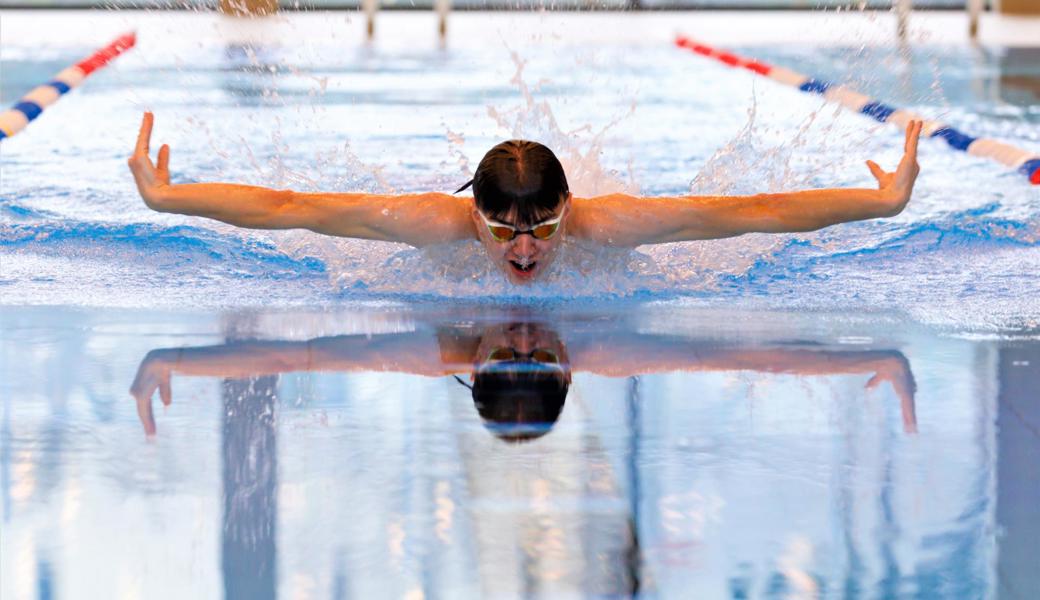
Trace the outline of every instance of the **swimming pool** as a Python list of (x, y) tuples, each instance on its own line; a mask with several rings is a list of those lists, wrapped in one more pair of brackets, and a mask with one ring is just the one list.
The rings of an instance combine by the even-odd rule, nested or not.
[[(189, 14), (52, 18), (56, 38), (84, 39), (74, 18), (97, 18), (99, 32), (140, 28), (140, 45), (31, 125), (32, 130), (4, 142), (4, 302), (12, 304), (199, 305), (207, 306), (335, 303), (344, 297), (681, 297), (694, 304), (905, 310), (918, 320), (983, 328), (1036, 324), (1040, 284), (1031, 272), (1037, 258), (1037, 189), (1001, 167), (933, 144), (923, 144), (921, 177), (911, 206), (898, 218), (848, 225), (812, 234), (647, 248), (634, 255), (596, 257), (575, 249), (547, 286), (535, 291), (512, 289), (492, 271), (476, 245), (445, 250), (442, 257), (378, 244), (331, 241), (297, 233), (242, 233), (221, 225), (151, 212), (135, 198), (124, 160), (143, 108), (157, 112), (155, 141), (171, 143), (173, 175), (183, 181), (230, 180), (302, 189), (455, 190), (489, 146), (509, 135), (542, 139), (560, 155), (579, 196), (627, 188), (645, 193), (753, 192), (806, 186), (868, 185), (867, 157), (891, 165), (901, 150), (899, 132), (675, 49), (667, 41), (675, 30), (705, 33), (699, 20), (649, 22), (645, 39), (629, 33), (607, 14), (601, 36), (567, 34), (578, 26), (535, 16), (504, 18), (480, 34), (480, 17), (460, 15), (449, 47), (441, 49), (418, 15), (386, 21), (387, 37), (375, 45), (358, 44), (351, 13), (303, 14), (246, 30), (242, 25)], [(831, 80), (849, 82), (866, 94), (1022, 147), (1037, 148), (1039, 119), (1035, 89), (1035, 50), (917, 45), (904, 52), (853, 28), (845, 36), (864, 46), (737, 46), (743, 53)], [(91, 45), (51, 44), (39, 50), (32, 41), (31, 24), (6, 34), (4, 103), (90, 50)]]
[[(735, 27), (703, 15), (457, 15), (447, 47), (438, 47), (432, 17), (395, 14), (381, 18), (377, 43), (364, 45), (353, 13), (295, 14), (255, 27), (187, 13), (4, 14), (0, 98), (5, 104), (132, 24), (139, 45), (0, 148), (0, 310), (2, 345), (3, 597), (62, 596), (331, 597), (685, 596), (692, 588), (709, 597), (997, 597), (1035, 588), (1037, 459), (1040, 191), (1000, 167), (922, 141), (922, 173), (909, 208), (895, 219), (844, 225), (812, 234), (672, 245), (625, 253), (573, 246), (545, 287), (516, 289), (493, 272), (475, 244), (419, 252), (396, 245), (333, 241), (297, 232), (259, 233), (148, 211), (138, 199), (125, 165), (143, 109), (156, 111), (155, 143), (170, 142), (175, 179), (237, 181), (302, 189), (455, 190), (488, 146), (509, 136), (539, 138), (559, 153), (577, 195), (610, 191), (743, 193), (800, 187), (868, 184), (867, 157), (890, 166), (901, 151), (898, 132), (672, 48), (676, 30), (708, 37), (750, 56), (853, 85), (865, 93), (1021, 146), (1040, 149), (1037, 49), (990, 46), (973, 50), (918, 31), (908, 48), (893, 48), (870, 28), (812, 21), (822, 45), (757, 43), (754, 35), (720, 39)], [(621, 366), (576, 372), (558, 420), (547, 434), (522, 444), (504, 443), (474, 406), (468, 379), (382, 371), (396, 361), (373, 350), (387, 335), (416, 333), (426, 356), (440, 356), (442, 331), (460, 329), (477, 338), (511, 325), (533, 328), (570, 353), (611, 357)], [(236, 354), (247, 339), (286, 345), (331, 339), (330, 345), (362, 343), (365, 357), (328, 372), (245, 377), (239, 371), (174, 377), (174, 405), (156, 414), (158, 437), (147, 442), (127, 388), (151, 350), (217, 346)], [(892, 368), (906, 364), (919, 389), (908, 403), (891, 383), (864, 390), (880, 358)], [(700, 358), (729, 353), (706, 371)]]

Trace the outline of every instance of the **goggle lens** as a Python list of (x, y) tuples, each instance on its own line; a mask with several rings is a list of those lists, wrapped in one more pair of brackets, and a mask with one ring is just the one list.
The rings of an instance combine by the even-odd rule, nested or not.
[(497, 348), (492, 350), (488, 357), (488, 361), (511, 361), (516, 359), (516, 352), (511, 348)]
[(513, 226), (492, 221), (480, 213), (493, 239), (498, 242), (508, 242), (514, 240), (518, 235), (525, 234), (530, 234), (536, 239), (544, 241), (550, 239), (558, 232), (563, 216), (562, 214), (548, 222), (540, 224), (529, 230), (519, 230)]
[(487, 362), (498, 362), (515, 361), (521, 358), (529, 358), (535, 362), (546, 364), (559, 364), (559, 359), (557, 355), (550, 350), (544, 349), (536, 349), (527, 355), (522, 355), (514, 349), (510, 347), (500, 347), (492, 350), (488, 355)]
[(510, 241), (515, 238), (516, 233), (514, 230), (508, 227), (488, 225), (489, 232), (496, 241), (503, 242)]
[(549, 239), (555, 234), (559, 227), (559, 223), (554, 223), (552, 224), (540, 225), (534, 228), (531, 232), (536, 239), (543, 240)]

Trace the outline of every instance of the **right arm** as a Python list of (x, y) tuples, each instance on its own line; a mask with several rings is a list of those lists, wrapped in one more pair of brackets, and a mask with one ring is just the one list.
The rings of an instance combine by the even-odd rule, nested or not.
[(245, 341), (206, 347), (156, 349), (150, 351), (141, 362), (129, 392), (136, 401), (139, 416), (147, 434), (154, 434), (156, 429), (152, 407), (152, 399), (157, 389), (164, 406), (172, 403), (172, 374), (229, 378), (247, 378), (292, 372), (347, 372), (360, 370), (386, 372), (400, 372), (435, 377), (467, 369), (469, 362), (445, 363), (441, 358), (437, 341), (428, 334), (418, 331), (412, 332), (376, 335), (353, 335), (319, 338), (303, 342), (283, 341)]
[(357, 193), (301, 193), (290, 190), (276, 190), (255, 186), (221, 183), (169, 184), (169, 145), (163, 145), (159, 150), (157, 164), (153, 165), (149, 155), (150, 136), (154, 119), (152, 113), (145, 113), (134, 153), (128, 163), (144, 203), (155, 211), (210, 218), (241, 227), (257, 229), (306, 229), (327, 235), (404, 243), (419, 247), (432, 244), (476, 237), (470, 216), (472, 200), (439, 193), (388, 195)]

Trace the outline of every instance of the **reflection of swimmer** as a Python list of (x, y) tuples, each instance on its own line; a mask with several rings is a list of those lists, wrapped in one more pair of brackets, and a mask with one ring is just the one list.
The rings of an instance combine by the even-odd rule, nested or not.
[(459, 190), (473, 185), (473, 200), (439, 193), (388, 195), (357, 193), (303, 193), (224, 183), (170, 184), (168, 145), (161, 146), (155, 166), (148, 154), (153, 115), (145, 113), (135, 151), (128, 162), (143, 200), (153, 210), (211, 218), (242, 227), (261, 229), (305, 229), (333, 236), (400, 242), (419, 247), (459, 240), (480, 239), (490, 258), (515, 285), (531, 282), (547, 271), (564, 236), (620, 247), (730, 237), (752, 232), (776, 233), (810, 231), (843, 222), (893, 216), (901, 212), (909, 200), (918, 171), (916, 153), (921, 121), (909, 122), (906, 132), (905, 153), (895, 173), (886, 173), (875, 163), (867, 161), (880, 189), (827, 189), (749, 196), (689, 196), (665, 198), (642, 198), (619, 194), (584, 199), (571, 196), (563, 168), (551, 150), (535, 142), (512, 140), (497, 145), (482, 158), (472, 181)]
[[(487, 328), (482, 334), (476, 350), (470, 385), (457, 377), (460, 382), (471, 389), (474, 404), (488, 429), (501, 439), (509, 441), (524, 441), (536, 438), (548, 432), (558, 419), (564, 404), (571, 380), (571, 374), (566, 351), (556, 332), (535, 323), (515, 323)], [(443, 333), (440, 337), (442, 348), (450, 341)]]
[(236, 378), (297, 371), (389, 371), (439, 377), (452, 375), (472, 390), (475, 406), (489, 430), (501, 439), (512, 442), (531, 440), (547, 433), (559, 418), (570, 386), (572, 371), (585, 371), (613, 377), (672, 371), (732, 371), (747, 370), (798, 375), (872, 374), (866, 385), (869, 389), (888, 381), (900, 399), (905, 430), (916, 431), (914, 400), (915, 385), (908, 361), (899, 351), (861, 351), (777, 348), (730, 348), (679, 338), (631, 333), (575, 335), (566, 340), (548, 326), (524, 321), (476, 329), (453, 327), (442, 328), (434, 335), (421, 331), (404, 333), (326, 337), (303, 342), (257, 341), (206, 347), (151, 350), (142, 362), (130, 390), (137, 402), (139, 414), (147, 434), (156, 432), (151, 401), (157, 388), (163, 404), (172, 402), (171, 374)]

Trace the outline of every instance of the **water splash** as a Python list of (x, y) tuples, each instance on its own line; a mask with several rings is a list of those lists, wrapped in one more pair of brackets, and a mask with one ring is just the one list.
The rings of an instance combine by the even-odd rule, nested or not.
[[(483, 247), (476, 243), (447, 244), (420, 250), (397, 244), (333, 238), (303, 231), (255, 233), (217, 225), (224, 234), (248, 237), (262, 236), (294, 260), (319, 260), (326, 266), (332, 285), (342, 293), (367, 293), (457, 297), (491, 295), (549, 298), (581, 288), (584, 295), (628, 295), (638, 290), (644, 274), (658, 272), (646, 255), (569, 243), (542, 288), (536, 292), (516, 289), (490, 262)], [(607, 134), (636, 109), (633, 103), (629, 111), (598, 127), (590, 123), (568, 130), (560, 126), (547, 100), (539, 100), (523, 76), (526, 63), (514, 50), (509, 52), (517, 69), (509, 83), (517, 88), (523, 102), (511, 107), (488, 106), (488, 115), (514, 138), (538, 139), (553, 149), (563, 164), (573, 191), (576, 195), (592, 196), (618, 192), (638, 193), (634, 180), (624, 181), (619, 173), (605, 168), (600, 161)], [(244, 139), (243, 144), (259, 184), (275, 187), (292, 187), (298, 190), (344, 189), (390, 194), (396, 192), (379, 166), (364, 162), (347, 145), (320, 155), (306, 173), (287, 166), (278, 151), (264, 164), (253, 157)], [(469, 157), (463, 152), (464, 136), (446, 128), (447, 151), (464, 177), (471, 177)], [(580, 278), (594, 271), (604, 272), (603, 264), (620, 265), (625, 283), (602, 277), (603, 285), (591, 286)], [(276, 149), (281, 143), (276, 131), (271, 136)]]
[(614, 118), (597, 129), (593, 124), (587, 124), (568, 130), (560, 126), (548, 101), (537, 99), (531, 87), (525, 79), (524, 72), (527, 62), (514, 50), (510, 49), (510, 55), (516, 69), (510, 83), (516, 87), (521, 95), (522, 104), (508, 108), (488, 107), (488, 115), (513, 138), (537, 140), (553, 150), (563, 165), (572, 193), (583, 198), (616, 193), (638, 194), (639, 188), (631, 177), (626, 182), (617, 171), (606, 169), (601, 163), (600, 158), (603, 153), (607, 134), (626, 118), (636, 111), (636, 103), (632, 102), (628, 111)]

